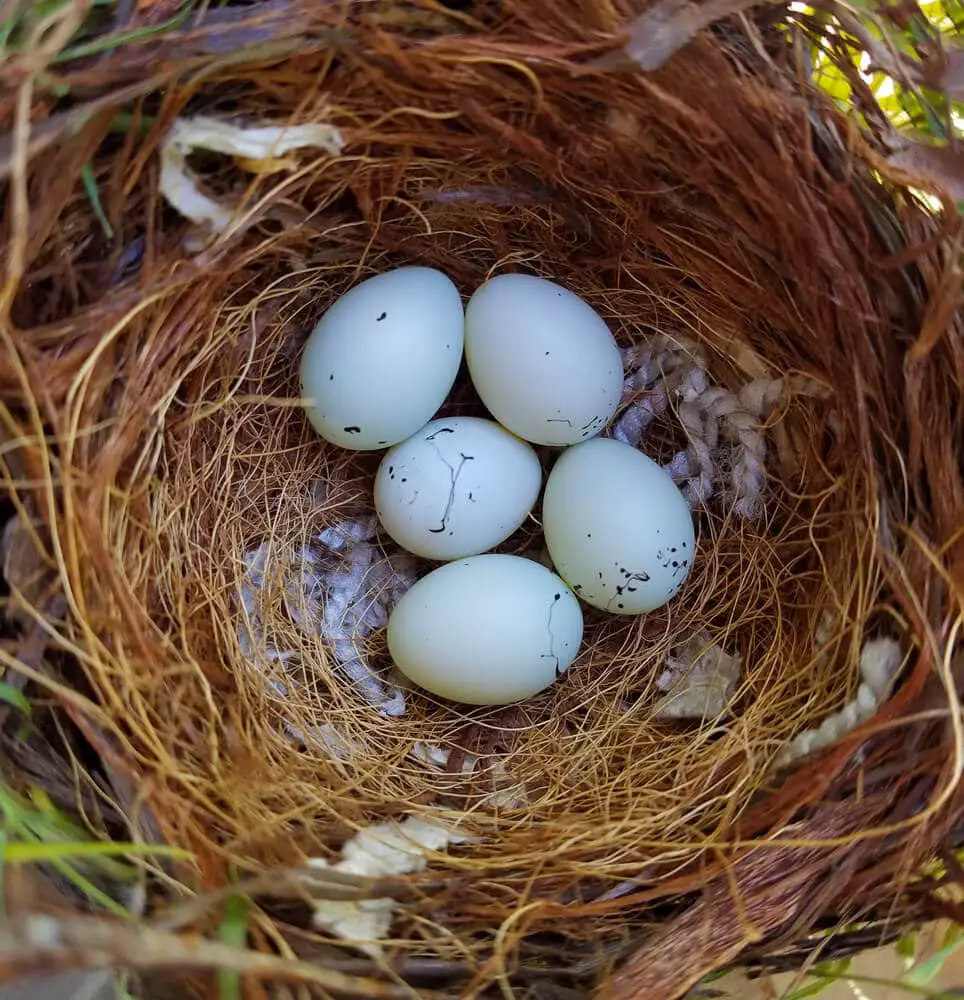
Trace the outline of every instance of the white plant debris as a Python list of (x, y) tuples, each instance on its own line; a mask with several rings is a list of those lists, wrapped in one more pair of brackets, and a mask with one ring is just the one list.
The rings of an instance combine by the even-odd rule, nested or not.
[[(410, 815), (401, 823), (389, 822), (363, 829), (343, 845), (340, 860), (332, 865), (320, 858), (309, 859), (308, 864), (313, 867), (362, 876), (381, 878), (418, 872), (428, 867), (428, 853), (444, 851), (450, 844), (462, 843), (470, 838), (455, 832), (451, 827)], [(313, 924), (317, 927), (324, 928), (343, 939), (352, 941), (358, 948), (375, 957), (380, 956), (382, 949), (378, 942), (388, 935), (397, 904), (391, 897), (363, 900), (314, 900)]]
[[(525, 786), (513, 778), (509, 772), (504, 757), (495, 757), (488, 765), (487, 777), (496, 788), (482, 798), (482, 804), (497, 809), (515, 809), (527, 805), (529, 801)], [(424, 764), (439, 769), (447, 769), (452, 752), (451, 748), (444, 748), (418, 741), (414, 745), (409, 755)], [(460, 773), (466, 777), (486, 769), (487, 761), (471, 753), (466, 753), (460, 764)]]
[(707, 720), (717, 718), (727, 710), (742, 673), (742, 657), (729, 654), (704, 631), (673, 649), (665, 661), (665, 668), (656, 681), (656, 687), (666, 695), (654, 706), (655, 719), (694, 719)]
[(220, 233), (229, 227), (237, 207), (222, 203), (201, 192), (196, 176), (187, 164), (187, 158), (193, 150), (201, 149), (238, 157), (253, 172), (269, 172), (272, 164), (293, 150), (311, 147), (321, 149), (333, 156), (340, 154), (344, 144), (338, 128), (322, 123), (297, 125), (244, 127), (207, 116), (175, 119), (162, 141), (160, 153), (161, 169), (159, 186), (162, 194), (174, 208), (191, 221), (207, 227), (212, 233)]
[(779, 768), (785, 767), (799, 759), (829, 746), (875, 714), (879, 707), (888, 697), (903, 660), (901, 649), (896, 640), (886, 637), (866, 640), (860, 654), (860, 671), (863, 679), (854, 698), (839, 711), (826, 717), (819, 726), (799, 733), (785, 746), (776, 759), (775, 765)]
[(743, 518), (755, 518), (762, 514), (766, 481), (766, 442), (762, 424), (789, 391), (823, 396), (825, 389), (810, 380), (797, 377), (783, 379), (755, 378), (736, 393), (712, 383), (699, 347), (685, 339), (656, 335), (622, 352), (626, 374), (623, 399), (628, 404), (613, 425), (613, 438), (638, 447), (649, 425), (673, 408), (690, 441), (687, 448), (677, 453), (665, 467), (684, 494), (692, 509), (708, 503), (717, 492), (728, 509)]

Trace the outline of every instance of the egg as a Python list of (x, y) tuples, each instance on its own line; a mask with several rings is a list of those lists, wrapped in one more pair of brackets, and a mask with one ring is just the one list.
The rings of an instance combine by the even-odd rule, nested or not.
[(548, 687), (569, 668), (579, 649), (583, 631), (583, 619), (579, 603), (560, 578), (540, 564), (519, 556), (487, 554), (445, 564), (419, 580), (400, 600), (389, 618), (387, 640), (394, 663), (409, 679), (439, 697), (474, 705), (501, 705), (528, 698)]
[(473, 294), (466, 308), (465, 351), (469, 373), (481, 399), (496, 420), (522, 438), (542, 445), (567, 446), (589, 438), (603, 430), (612, 418), (621, 397), (623, 382), (622, 359), (612, 334), (603, 319), (588, 304), (566, 288), (540, 277), (507, 273), (488, 280)]
[(306, 341), (300, 368), (302, 394), (310, 423), (324, 439), (352, 450), (377, 450), (405, 440), (433, 417), (452, 387), (461, 362), (464, 340), (464, 314), (460, 294), (448, 276), (431, 268), (411, 266), (387, 271), (361, 282), (335, 301), (322, 317)]
[(584, 602), (609, 612), (631, 615), (650, 611), (668, 602), (679, 590), (690, 572), (695, 554), (694, 521), (683, 495), (667, 473), (653, 460), (628, 444), (599, 437), (568, 449), (558, 459), (547, 480), (542, 511), (546, 545), (555, 568)]
[(542, 475), (541, 465), (532, 447), (492, 421), (472, 416), (433, 420), (412, 437), (389, 450), (381, 462), (375, 478), (374, 499), (379, 521), (391, 537), (406, 550), (430, 560), (451, 560), (481, 553), (501, 543), (521, 525), (538, 498)]

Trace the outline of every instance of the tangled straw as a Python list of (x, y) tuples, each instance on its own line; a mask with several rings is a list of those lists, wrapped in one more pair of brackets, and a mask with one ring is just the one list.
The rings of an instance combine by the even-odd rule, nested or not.
[[(655, 74), (600, 68), (598, 53), (620, 45), (626, 5), (502, 1), (491, 25), (466, 14), (382, 5), (355, 17), (336, 4), (286, 7), (302, 47), (295, 58), (226, 59), (151, 96), (157, 125), (104, 142), (104, 104), (77, 118), (60, 147), (29, 131), (32, 75), (17, 99), (4, 323), (0, 324), (0, 469), (19, 544), (4, 569), (20, 633), (0, 647), (4, 667), (47, 689), (104, 761), (140, 791), (165, 838), (196, 852), (195, 885), (225, 887), (232, 865), (261, 871), (318, 857), (332, 864), (356, 831), (441, 803), (469, 840), (434, 858), (391, 927), (396, 958), (422, 956), (459, 969), (462, 996), (515, 988), (517, 971), (558, 963), (564, 981), (607, 978), (613, 949), (645, 926), (647, 945), (625, 974), (645, 1000), (676, 994), (725, 961), (855, 916), (923, 913), (909, 876), (949, 838), (959, 818), (960, 735), (951, 666), (961, 616), (962, 420), (957, 222), (935, 219), (889, 182), (877, 148), (800, 82), (807, 76), (783, 33), (748, 17), (699, 36)], [(519, 707), (475, 711), (437, 702), (393, 679), (380, 623), (405, 571), (371, 536), (356, 542), (358, 564), (332, 550), (333, 533), (371, 518), (371, 460), (322, 446), (301, 415), (295, 372), (304, 338), (328, 303), (367, 274), (412, 262), (443, 269), (467, 292), (495, 271), (526, 270), (566, 284), (603, 314), (632, 363), (630, 392), (614, 430), (669, 467), (693, 501), (701, 529), (698, 565), (673, 606), (636, 620), (587, 614), (585, 649), (562, 683)], [(198, 233), (160, 204), (156, 178), (165, 130), (189, 105), (205, 114), (225, 108), (251, 125), (322, 125), (337, 130), (342, 151), (290, 150), (283, 166), (215, 158), (198, 184), (232, 215), (220, 234)], [(859, 699), (865, 642), (890, 634), (909, 655), (906, 675), (878, 713), (782, 778), (772, 766), (786, 743)], [(744, 664), (725, 716), (691, 723), (657, 718), (666, 663), (691, 643), (716, 645)], [(113, 49), (61, 78), (77, 94), (112, 93), (143, 77), (143, 60)], [(74, 175), (89, 162), (117, 242), (104, 244), (103, 229)], [(51, 642), (71, 681), (49, 677), (35, 651)], [(332, 608), (329, 639), (302, 625), (315, 605)], [(478, 412), (464, 384), (447, 403), (448, 413)], [(265, 949), (282, 947), (283, 930), (258, 916)], [(507, 550), (533, 552), (539, 527), (531, 523)], [(177, 44), (203, 47), (193, 28)]]

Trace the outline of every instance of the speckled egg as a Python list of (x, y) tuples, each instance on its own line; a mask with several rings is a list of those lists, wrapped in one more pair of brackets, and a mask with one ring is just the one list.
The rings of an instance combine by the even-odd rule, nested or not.
[(556, 570), (584, 602), (611, 613), (631, 615), (651, 611), (672, 600), (688, 577), (696, 551), (693, 517), (683, 496), (668, 474), (653, 460), (628, 444), (598, 437), (568, 449), (558, 459), (547, 480), (542, 511), (546, 545)]
[(374, 497), (379, 521), (391, 537), (408, 551), (428, 559), (449, 560), (481, 553), (501, 543), (520, 526), (536, 502), (541, 484), (541, 465), (532, 447), (492, 421), (472, 416), (433, 420), (412, 437), (391, 449), (383, 458), (376, 475)]
[(473, 382), (485, 406), (500, 423), (525, 440), (544, 445), (566, 446), (585, 440), (603, 431), (613, 416), (622, 394), (623, 368), (620, 353), (609, 327), (593, 308), (565, 287), (536, 276), (507, 273), (488, 280), (473, 294), (466, 308), (465, 335), (466, 362)]
[(501, 705), (525, 699), (548, 687), (570, 667), (578, 651), (584, 629), (580, 604), (558, 576), (535, 561), (511, 555), (487, 554), (445, 564), (418, 581), (399, 601), (388, 622), (387, 642), (395, 664), (410, 680), (440, 697), (475, 705)]
[(402, 267), (373, 276), (350, 289), (326, 311), (306, 342), (301, 364), (301, 388), (309, 421), (322, 438), (352, 450), (375, 450), (396, 444), (410, 436), (432, 418), (451, 389), (461, 363), (464, 339), (464, 314), (460, 294), (450, 279), (438, 270), (422, 267)]

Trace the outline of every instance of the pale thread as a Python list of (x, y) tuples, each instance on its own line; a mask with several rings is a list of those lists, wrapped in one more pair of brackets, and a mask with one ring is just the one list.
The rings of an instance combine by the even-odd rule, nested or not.
[(807, 380), (757, 378), (748, 383), (737, 393), (713, 384), (698, 347), (684, 338), (671, 339), (658, 333), (646, 342), (622, 352), (627, 373), (624, 383), (624, 408), (613, 426), (612, 437), (638, 448), (651, 423), (674, 411), (688, 438), (688, 446), (663, 466), (682, 491), (691, 508), (706, 506), (717, 494), (724, 509), (746, 519), (758, 518), (763, 512), (766, 486), (766, 442), (762, 423), (790, 391), (822, 396), (822, 388)]
[(860, 670), (862, 681), (854, 698), (839, 711), (826, 717), (818, 727), (805, 730), (797, 735), (782, 749), (775, 762), (776, 767), (781, 768), (830, 745), (874, 715), (879, 707), (889, 696), (903, 659), (899, 644), (892, 638), (883, 637), (867, 640), (863, 645), (860, 656)]

